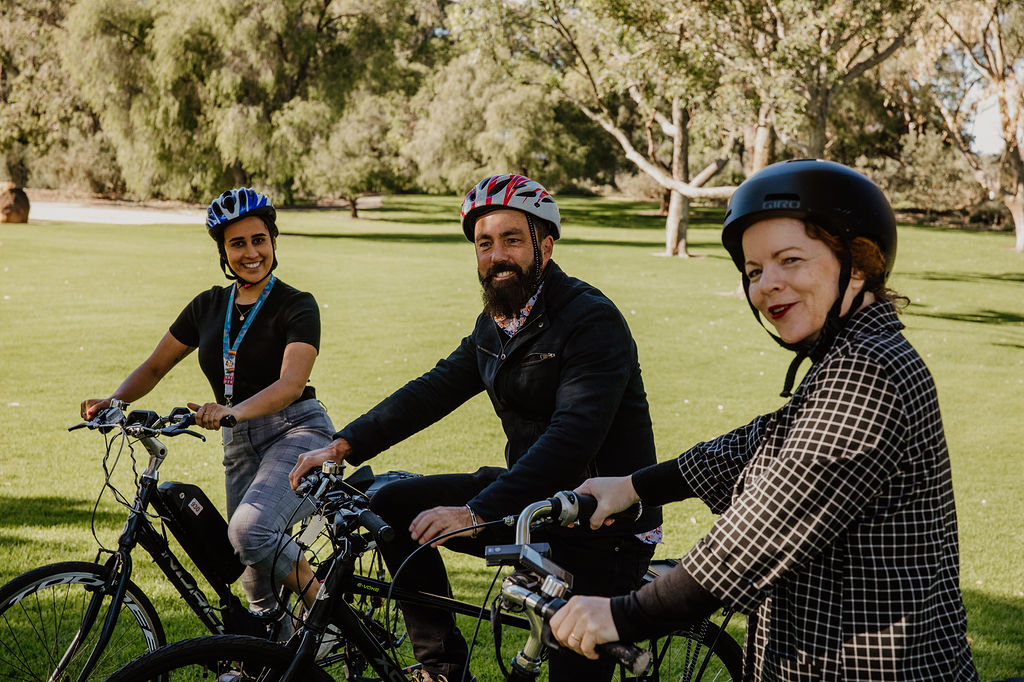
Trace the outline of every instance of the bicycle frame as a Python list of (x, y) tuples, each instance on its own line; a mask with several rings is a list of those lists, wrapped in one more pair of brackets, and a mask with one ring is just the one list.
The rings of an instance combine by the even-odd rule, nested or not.
[[(158, 532), (145, 513), (157, 500), (158, 471), (167, 454), (167, 448), (153, 435), (141, 434), (138, 439), (150, 454), (146, 470), (140, 475), (137, 491), (124, 527), (118, 539), (118, 549), (112, 552), (104, 565), (109, 572), (108, 582), (95, 588), (95, 594), (86, 609), (80, 629), (57, 665), (52, 679), (59, 679), (86, 636), (96, 624), (104, 598), (110, 596), (111, 600), (95, 645), (84, 665), (78, 680), (84, 682), (92, 672), (104, 650), (110, 641), (133, 569), (132, 553), (136, 546), (141, 546), (153, 559), (178, 593), (212, 634), (222, 634), (226, 631), (217, 609), (211, 604), (193, 576), (178, 560), (164, 536)], [(211, 583), (223, 606), (239, 600), (226, 584)], [(153, 644), (150, 633), (146, 632), (147, 641)]]
[[(365, 657), (367, 662), (382, 679), (388, 682), (407, 682), (406, 670), (374, 633), (368, 622), (368, 618), (357, 612), (342, 595), (370, 596), (423, 606), (446, 609), (462, 615), (491, 620), (491, 612), (478, 606), (448, 597), (405, 589), (388, 582), (360, 575), (355, 572), (355, 561), (368, 548), (368, 540), (350, 532), (342, 537), (334, 554), (328, 559), (330, 566), (317, 595), (316, 601), (305, 620), (305, 633), (298, 644), (294, 662), (279, 682), (302, 679), (301, 671), (312, 662), (321, 637), (330, 623), (339, 628), (347, 641)], [(530, 629), (527, 619), (501, 612), (500, 617), (502, 623), (521, 629)]]

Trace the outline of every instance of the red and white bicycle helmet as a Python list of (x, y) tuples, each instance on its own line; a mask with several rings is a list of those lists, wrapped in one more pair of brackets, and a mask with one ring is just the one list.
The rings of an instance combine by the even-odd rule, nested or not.
[(557, 205), (551, 195), (542, 185), (522, 175), (500, 174), (484, 178), (467, 192), (461, 207), (462, 228), (467, 239), (472, 242), (474, 238), (475, 223), (478, 217), (487, 212), (498, 209), (515, 209), (545, 221), (550, 225), (552, 237), (557, 240), (560, 235), (560, 217)]

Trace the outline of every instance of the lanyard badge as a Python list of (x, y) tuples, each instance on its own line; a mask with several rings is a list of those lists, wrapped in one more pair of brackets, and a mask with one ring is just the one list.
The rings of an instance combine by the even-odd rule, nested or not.
[(226, 310), (223, 333), (223, 374), (224, 394), (226, 405), (231, 407), (235, 380), (234, 376), (238, 349), (248, 329), (271, 291), (276, 280), (275, 276), (271, 275), (270, 279), (246, 317), (235, 339), (234, 344), (230, 344), (230, 333), (232, 314), (237, 286), (232, 287)]

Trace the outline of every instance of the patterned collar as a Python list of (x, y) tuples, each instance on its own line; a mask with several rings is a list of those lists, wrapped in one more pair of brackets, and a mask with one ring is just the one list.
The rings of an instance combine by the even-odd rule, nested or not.
[(538, 298), (543, 288), (543, 281), (538, 287), (536, 292), (527, 302), (520, 311), (518, 315), (510, 318), (503, 316), (491, 316), (494, 321), (510, 339), (524, 325)]

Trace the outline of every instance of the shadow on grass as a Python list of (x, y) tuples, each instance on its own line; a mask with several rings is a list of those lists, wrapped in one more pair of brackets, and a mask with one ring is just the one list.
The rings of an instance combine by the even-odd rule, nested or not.
[(910, 277), (927, 281), (970, 283), (1000, 282), (1011, 283), (1024, 283), (1024, 273), (1019, 272), (997, 273), (943, 272), (922, 272), (908, 275)]
[(33, 544), (30, 540), (14, 535), (0, 533), (0, 547), (4, 548), (5, 552), (9, 554), (15, 547)]
[[(464, 236), (458, 233), (444, 234), (433, 233), (389, 232), (320, 233), (280, 232), (284, 236), (315, 239), (336, 239), (402, 243), (445, 244), (466, 243)], [(564, 246), (615, 246), (662, 250), (665, 244), (656, 238), (644, 240), (593, 239), (560, 238), (558, 244)], [(688, 248), (719, 248), (718, 241), (688, 240)]]
[(1019, 325), (1024, 324), (1024, 315), (1016, 312), (1009, 312), (986, 309), (973, 312), (959, 312), (940, 313), (918, 312), (907, 309), (906, 314), (918, 317), (963, 322), (1004, 325)]
[(1024, 671), (1024, 599), (1007, 596), (997, 596), (975, 589), (963, 589), (963, 599), (968, 612), (968, 633), (976, 665), (982, 673), (981, 680), (1003, 679), (1011, 675), (1021, 675)]
[[(657, 213), (658, 202), (609, 200), (569, 195), (557, 196), (562, 222), (570, 229), (574, 226), (605, 228), (649, 229), (660, 232), (664, 229), (665, 217)], [(462, 197), (415, 196), (389, 195), (380, 207), (360, 209), (360, 219), (390, 221), (416, 225), (459, 224), (458, 207)], [(724, 215), (724, 208), (697, 206), (690, 208), (690, 227), (719, 227)]]
[[(0, 527), (22, 527), (26, 526), (47, 527), (62, 525), (77, 525), (88, 526), (92, 518), (95, 500), (59, 496), (15, 497), (0, 496)], [(126, 519), (126, 514), (102, 510), (97, 510), (95, 519), (99, 525), (115, 525)]]

